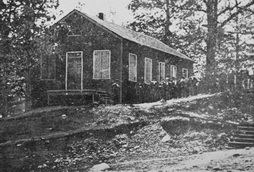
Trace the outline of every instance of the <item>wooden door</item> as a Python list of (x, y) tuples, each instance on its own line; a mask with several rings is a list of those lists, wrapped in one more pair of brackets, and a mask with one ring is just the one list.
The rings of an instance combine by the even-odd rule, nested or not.
[(65, 86), (66, 90), (82, 90), (83, 88), (83, 53), (80, 51), (76, 51), (78, 52), (67, 52), (66, 59), (66, 82)]

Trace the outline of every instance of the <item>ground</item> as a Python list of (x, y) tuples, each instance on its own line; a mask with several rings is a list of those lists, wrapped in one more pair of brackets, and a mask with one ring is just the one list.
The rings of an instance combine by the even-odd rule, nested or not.
[[(19, 117), (7, 120), (3, 124), (7, 126), (15, 122), (16, 129), (22, 124), (23, 128), (33, 131), (32, 136), (16, 134), (14, 139), (13, 134), (9, 137), (11, 141), (0, 145), (3, 151), (2, 158), (4, 157), (4, 166), (0, 169), (9, 169), (5, 171), (89, 171), (95, 164), (106, 163), (111, 167), (108, 171), (202, 171), (254, 171), (254, 148), (235, 149), (227, 147), (227, 144), (237, 125), (244, 121), (253, 121), (254, 104), (253, 106), (254, 97), (252, 92), (226, 92), (210, 95), (200, 95), (179, 99), (149, 103), (129, 105), (107, 105), (79, 107), (62, 107), (43, 109), (37, 111), (29, 114), (23, 114)], [(2, 132), (10, 133), (10, 129), (4, 130), (7, 127), (2, 127)], [(37, 115), (37, 118), (29, 121), (33, 117)]]
[[(250, 171), (248, 172), (254, 171), (254, 148), (248, 148), (246, 149), (242, 149), (222, 150), (213, 152), (209, 152), (198, 154), (191, 155), (187, 156), (182, 156), (167, 158), (136, 161), (130, 161), (121, 164), (125, 164), (132, 165), (132, 169), (126, 170), (116, 170), (119, 171), (137, 171), (136, 167), (138, 163), (139, 168), (143, 166), (143, 170), (139, 169), (138, 171), (163, 172), (180, 171), (184, 171), (188, 172), (193, 171), (225, 171), (229, 172), (238, 171)], [(148, 167), (152, 167), (151, 169), (145, 170)]]

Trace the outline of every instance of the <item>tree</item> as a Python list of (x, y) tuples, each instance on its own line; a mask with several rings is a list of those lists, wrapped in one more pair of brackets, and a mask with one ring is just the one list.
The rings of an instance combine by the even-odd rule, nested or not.
[[(21, 81), (17, 78), (25, 78), (26, 89), (25, 93), (26, 99), (29, 103), (30, 95), (30, 80), (30, 76), (29, 72), (31, 68), (38, 60), (40, 56), (38, 49), (40, 49), (39, 42), (40, 36), (44, 31), (46, 27), (45, 23), (55, 16), (51, 15), (49, 10), (58, 6), (58, 0), (0, 0), (0, 63), (6, 67), (0, 71), (6, 75), (8, 82), (4, 81), (4, 87), (10, 87), (10, 82)], [(29, 107), (29, 104), (26, 105)]]
[(196, 8), (197, 4), (194, 5), (188, 1), (166, 0), (154, 1), (156, 0), (144, 1), (138, 0), (133, 2), (129, 5), (129, 9), (134, 13), (135, 17), (134, 21), (129, 23), (128, 27), (136, 31), (143, 32), (151, 36), (154, 36), (173, 48), (177, 49), (191, 58), (196, 59), (198, 62), (194, 67), (201, 71), (204, 64), (205, 54), (205, 28), (202, 26), (204, 22), (204, 18)]
[[(251, 7), (254, 5), (254, 1), (252, 0), (246, 3), (246, 1), (244, 2), (238, 2), (238, 0), (233, 1), (231, 0), (226, 1), (214, 0), (203, 0), (204, 4), (205, 4), (205, 8), (204, 12), (206, 12), (207, 18), (207, 38), (206, 42), (207, 46), (207, 55), (206, 53), (207, 61), (207, 72), (210, 72), (215, 70), (215, 61), (217, 45), (219, 38), (218, 36), (219, 30), (223, 29), (230, 21), (236, 18), (239, 14), (243, 14), (245, 10), (246, 11), (252, 11)], [(220, 18), (226, 18), (221, 20)]]
[[(180, 1), (174, 0), (169, 1), (159, 0), (151, 0), (147, 1), (141, 0), (132, 0), (128, 8), (135, 14), (135, 21), (129, 24), (131, 28), (137, 31), (141, 31), (150, 35), (156, 35), (160, 39), (162, 40), (164, 33), (162, 27), (169, 24), (164, 24), (168, 21), (165, 16), (169, 16), (173, 26), (186, 26), (182, 28), (177, 27), (178, 30), (171, 30), (172, 33), (170, 39), (172, 41), (167, 43), (175, 48), (179, 45), (179, 38), (181, 39), (180, 46), (184, 49), (192, 49), (191, 51), (197, 51), (193, 49), (187, 47), (192, 46), (192, 42), (196, 42), (201, 43), (198, 48), (202, 54), (206, 56), (206, 74), (210, 75), (214, 73), (217, 67), (216, 58), (218, 51), (218, 47), (224, 34), (224, 28), (234, 19), (239, 15), (248, 12), (253, 12), (252, 8), (254, 4), (254, 0), (245, 1), (231, 0), (184, 0)], [(193, 52), (190, 54), (197, 55)], [(180, 34), (185, 32), (185, 35)], [(187, 25), (189, 28), (185, 29)], [(153, 30), (153, 34), (150, 31)], [(205, 43), (205, 46), (202, 44)]]

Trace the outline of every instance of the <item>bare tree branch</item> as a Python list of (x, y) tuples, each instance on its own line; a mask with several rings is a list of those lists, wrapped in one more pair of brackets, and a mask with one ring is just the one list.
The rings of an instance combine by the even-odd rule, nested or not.
[(219, 16), (227, 12), (228, 11), (230, 11), (237, 7), (240, 3), (236, 3), (235, 5), (231, 7), (229, 6), (224, 9), (219, 13), (218, 12), (218, 16)]
[(221, 23), (218, 27), (218, 28), (222, 28), (224, 26), (235, 17), (240, 13), (241, 13), (246, 9), (251, 6), (254, 5), (254, 0), (251, 1), (247, 4), (244, 6), (238, 8), (240, 9), (235, 12), (222, 22)]
[(244, 11), (244, 10), (253, 14), (254, 14), (254, 10), (242, 8), (243, 7), (239, 7), (240, 10)]

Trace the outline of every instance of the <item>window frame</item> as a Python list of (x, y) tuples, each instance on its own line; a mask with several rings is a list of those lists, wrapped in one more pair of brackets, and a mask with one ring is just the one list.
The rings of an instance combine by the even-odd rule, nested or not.
[(70, 52), (66, 52), (66, 68), (65, 83), (65, 90), (70, 90), (72, 89), (68, 89), (68, 53), (81, 53), (81, 90), (83, 90), (83, 64), (84, 66), (83, 61), (83, 51), (68, 51)]
[[(128, 80), (133, 82), (137, 82), (137, 55), (132, 53), (129, 53), (129, 73)], [(134, 81), (132, 78), (130, 78), (131, 69), (133, 68), (130, 68), (130, 57), (133, 56), (135, 57), (135, 65), (136, 63), (134, 71), (135, 70), (134, 72), (135, 74), (134, 78), (135, 77)]]
[[(166, 77), (165, 73), (166, 75), (166, 63), (164, 62), (159, 62), (158, 65), (158, 81), (160, 82), (164, 80), (165, 80), (165, 75)], [(163, 74), (161, 68), (161, 67), (162, 63), (164, 67)], [(163, 79), (160, 77), (163, 76)], [(162, 76), (161, 74), (162, 72)]]
[[(107, 79), (111, 79), (111, 51), (109, 50), (94, 50), (93, 53), (93, 79), (96, 80)], [(100, 77), (101, 78), (95, 78), (95, 53), (98, 52), (106, 52), (104, 51), (109, 52), (109, 60), (108, 58), (109, 65), (108, 63), (109, 69), (108, 68), (109, 71), (109, 77), (108, 78), (104, 78)], [(100, 68), (100, 73), (102, 69), (101, 70), (101, 65)]]
[[(144, 67), (145, 65), (144, 70), (144, 83), (148, 85), (150, 85), (150, 84), (152, 80), (152, 59), (147, 57), (145, 57), (145, 62)], [(150, 82), (147, 82), (146, 77), (147, 79), (146, 75), (148, 75), (146, 73), (147, 69), (146, 71), (147, 64), (146, 66), (147, 59), (150, 63)]]
[(47, 78), (43, 78), (42, 74), (44, 73), (43, 70), (43, 58), (46, 57), (42, 55), (40, 61), (40, 68), (41, 66), (40, 71), (41, 71), (40, 75), (40, 79), (43, 80), (55, 80), (56, 78), (56, 58), (54, 54), (48, 54), (47, 57), (47, 73), (48, 71), (48, 63), (49, 65), (48, 60), (49, 58), (53, 58), (53, 65), (52, 63), (54, 71), (53, 78), (49, 78), (49, 72)]
[[(187, 68), (182, 68), (182, 77), (188, 78), (189, 73)], [(184, 69), (186, 72), (186, 76), (184, 76)]]
[[(177, 66), (175, 65), (170, 65), (170, 77), (173, 78), (177, 78)], [(174, 67), (175, 69), (175, 73), (174, 72)], [(174, 77), (174, 73), (175, 75)]]

